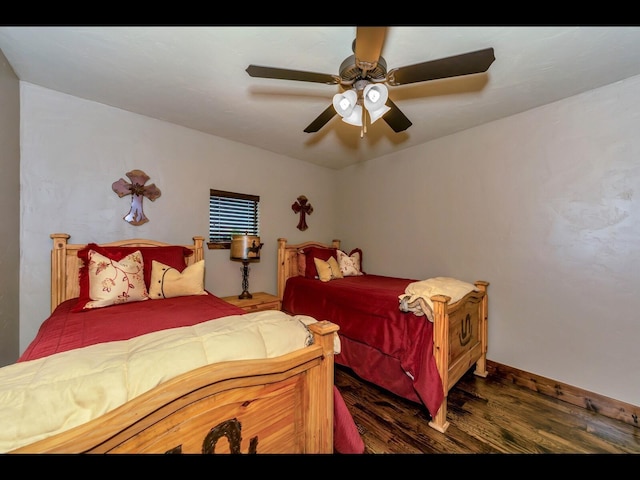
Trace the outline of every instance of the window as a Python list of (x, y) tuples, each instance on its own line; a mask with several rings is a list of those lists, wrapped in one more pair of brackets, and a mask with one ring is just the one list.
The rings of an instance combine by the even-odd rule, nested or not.
[(231, 235), (244, 234), (259, 236), (259, 196), (211, 189), (209, 204), (209, 237), (208, 248), (213, 249), (230, 249)]

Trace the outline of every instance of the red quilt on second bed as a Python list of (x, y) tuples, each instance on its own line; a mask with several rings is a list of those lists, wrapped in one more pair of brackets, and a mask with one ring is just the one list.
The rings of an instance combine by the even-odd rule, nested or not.
[(335, 359), (336, 363), (349, 367), (361, 377), (410, 400), (423, 403), (434, 417), (444, 398), (442, 383), (433, 354), (433, 324), (425, 317), (399, 311), (399, 298), (408, 284), (417, 280), (367, 274), (336, 279), (326, 282), (301, 276), (292, 277), (287, 280), (283, 297), (283, 310), (293, 314), (306, 314), (320, 320), (328, 320), (339, 325), (342, 351)]

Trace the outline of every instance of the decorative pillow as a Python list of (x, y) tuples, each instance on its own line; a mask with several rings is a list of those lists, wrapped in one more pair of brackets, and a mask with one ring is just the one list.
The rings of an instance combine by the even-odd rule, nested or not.
[(142, 254), (145, 265), (144, 275), (145, 283), (148, 288), (151, 277), (152, 261), (155, 260), (182, 271), (186, 265), (184, 258), (193, 255), (193, 250), (179, 245), (175, 245), (155, 247), (101, 246), (90, 242), (86, 247), (78, 252), (78, 257), (86, 263), (87, 253), (91, 249), (99, 253), (112, 259), (118, 260), (131, 253), (138, 251)]
[(137, 251), (128, 255), (119, 261), (113, 260), (90, 249), (88, 256), (89, 300), (83, 306), (84, 310), (131, 302), (148, 300), (148, 295), (143, 276), (144, 265), (141, 253)]
[(328, 261), (321, 260), (318, 258), (314, 258), (314, 262), (319, 275), (319, 279), (323, 282), (327, 282), (331, 280), (339, 278), (343, 278), (340, 268), (337, 261), (334, 257), (329, 257)]
[(337, 252), (338, 261), (341, 272), (343, 276), (359, 276), (364, 274), (361, 270), (361, 251), (358, 249), (351, 251), (353, 252), (349, 255), (339, 249)]
[(350, 251), (349, 256), (349, 257), (353, 257), (356, 253), (358, 255), (359, 261), (359, 268), (361, 273), (366, 275), (366, 273), (363, 268), (363, 261), (362, 250), (359, 248), (355, 248)]
[(308, 247), (304, 249), (306, 261), (305, 272), (305, 277), (310, 278), (318, 278), (318, 273), (315, 265), (314, 258), (318, 258), (321, 260), (327, 261), (331, 256), (337, 260), (336, 251), (338, 250), (335, 248), (313, 247)]
[(148, 296), (152, 299), (159, 299), (195, 295), (206, 295), (204, 288), (204, 259), (188, 266), (181, 272), (174, 268), (154, 260), (152, 262), (151, 284)]
[(72, 310), (76, 312), (84, 310), (84, 305), (90, 300), (89, 291), (88, 262), (88, 256), (90, 249), (113, 260), (119, 261), (124, 257), (138, 250), (142, 254), (144, 265), (144, 281), (148, 291), (151, 279), (152, 261), (155, 260), (175, 268), (181, 272), (185, 268), (186, 264), (184, 258), (192, 255), (194, 250), (181, 246), (139, 247), (115, 246), (101, 246), (94, 243), (89, 243), (86, 247), (78, 251), (77, 255), (83, 262), (79, 274), (79, 284), (80, 288), (78, 305)]

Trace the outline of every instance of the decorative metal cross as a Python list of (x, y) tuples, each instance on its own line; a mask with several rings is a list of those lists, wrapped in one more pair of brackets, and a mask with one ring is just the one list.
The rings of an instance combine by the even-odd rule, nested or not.
[(161, 191), (153, 184), (145, 187), (144, 185), (150, 178), (146, 173), (140, 170), (133, 170), (125, 174), (131, 181), (131, 185), (121, 178), (112, 184), (113, 191), (121, 197), (131, 194), (132, 198), (130, 211), (123, 219), (135, 226), (141, 225), (149, 221), (144, 213), (142, 204), (143, 196), (153, 201), (161, 195)]
[(297, 198), (297, 202), (292, 203), (292, 210), (296, 213), (300, 213), (300, 219), (297, 228), (302, 231), (307, 230), (308, 226), (306, 223), (306, 215), (310, 215), (313, 211), (313, 207), (307, 203), (308, 199), (303, 194)]

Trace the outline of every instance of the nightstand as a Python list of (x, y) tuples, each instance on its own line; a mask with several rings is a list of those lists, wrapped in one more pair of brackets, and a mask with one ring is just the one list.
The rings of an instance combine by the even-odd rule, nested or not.
[(222, 297), (222, 300), (240, 307), (248, 313), (267, 310), (280, 310), (281, 305), (278, 297), (264, 292), (252, 293), (252, 299), (239, 299), (237, 295), (234, 296)]

